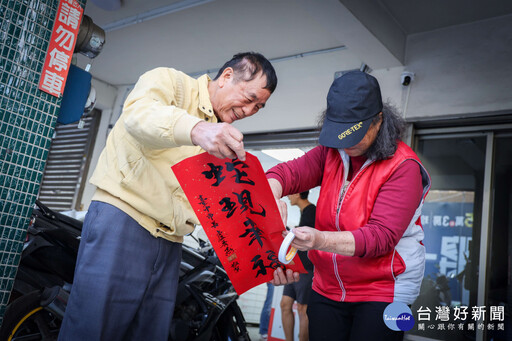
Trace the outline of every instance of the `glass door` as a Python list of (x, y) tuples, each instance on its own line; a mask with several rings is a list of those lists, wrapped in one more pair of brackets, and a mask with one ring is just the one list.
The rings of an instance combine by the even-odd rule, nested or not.
[(454, 128), (450, 134), (448, 129), (420, 131), (416, 138), (415, 150), (432, 177), (432, 187), (425, 201), (421, 219), (425, 234), (426, 264), (420, 295), (411, 308), (416, 321), (414, 329), (406, 333), (405, 340), (512, 340), (511, 306), (512, 296), (512, 140), (511, 126), (503, 126), (458, 128)]
[(481, 212), (481, 201), (484, 179), (486, 140), (486, 135), (468, 135), (470, 136), (438, 138), (434, 139), (426, 138), (420, 139), (417, 146), (417, 153), (432, 178), (432, 187), (425, 201), (421, 219), (425, 234), (424, 243), (426, 250), (426, 265), (420, 295), (412, 307), (413, 314), (417, 312), (415, 328), (409, 334), (441, 340), (474, 339), (476, 327), (472, 328), (470, 319), (457, 318), (454, 314), (455, 310), (470, 315), (470, 307), (476, 305), (477, 297), (477, 268), (479, 256), (479, 243)]
[(496, 134), (495, 145), (495, 158), (492, 189), (493, 197), (492, 204), (491, 227), (489, 253), (489, 272), (487, 284), (488, 288), (487, 293), (490, 323), (486, 340), (512, 340), (511, 306), (512, 302), (512, 180), (512, 133), (504, 133)]

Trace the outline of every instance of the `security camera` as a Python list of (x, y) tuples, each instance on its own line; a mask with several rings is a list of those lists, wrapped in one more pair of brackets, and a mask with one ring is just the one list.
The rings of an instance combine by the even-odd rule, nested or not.
[(401, 84), (404, 86), (408, 86), (414, 79), (414, 73), (412, 72), (406, 72), (408, 71), (401, 73)]

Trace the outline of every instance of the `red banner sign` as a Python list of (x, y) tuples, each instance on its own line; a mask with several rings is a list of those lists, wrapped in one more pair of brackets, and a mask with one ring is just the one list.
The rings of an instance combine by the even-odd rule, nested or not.
[(269, 185), (261, 165), (256, 157), (248, 153), (245, 161), (226, 159), (222, 160), (208, 154), (204, 153), (184, 160), (173, 166), (172, 169), (215, 250), (237, 293), (241, 294), (255, 286), (272, 280), (274, 271), (279, 267), (305, 273), (299, 257), (295, 257), (290, 264), (284, 265), (278, 261), (278, 252), (283, 240), (281, 233), (285, 228)]
[(76, 0), (60, 0), (56, 18), (53, 29), (44, 65), (39, 83), (39, 89), (59, 98), (64, 91), (65, 84), (73, 53), (83, 13), (83, 10)]

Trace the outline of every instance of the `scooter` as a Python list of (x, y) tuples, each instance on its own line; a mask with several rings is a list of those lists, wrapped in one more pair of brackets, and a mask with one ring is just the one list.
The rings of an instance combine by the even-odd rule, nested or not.
[[(52, 210), (37, 200), (33, 211), (9, 304), (4, 315), (0, 333), (0, 340), (56, 340), (58, 335), (72, 285), (75, 265), (81, 234), (82, 222)], [(204, 241), (196, 239), (199, 245), (196, 249), (184, 244), (183, 248), (177, 297), (173, 319), (170, 323), (169, 341), (205, 341), (209, 340), (222, 341), (250, 341), (244, 317), (236, 301), (238, 297), (226, 273), (210, 245)]]

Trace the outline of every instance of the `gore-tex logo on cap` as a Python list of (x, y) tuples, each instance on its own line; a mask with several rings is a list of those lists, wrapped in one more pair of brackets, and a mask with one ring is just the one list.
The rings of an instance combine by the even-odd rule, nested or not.
[(340, 134), (338, 135), (338, 139), (342, 140), (344, 138), (354, 132), (360, 129), (363, 123), (362, 120), (361, 122), (357, 123)]

